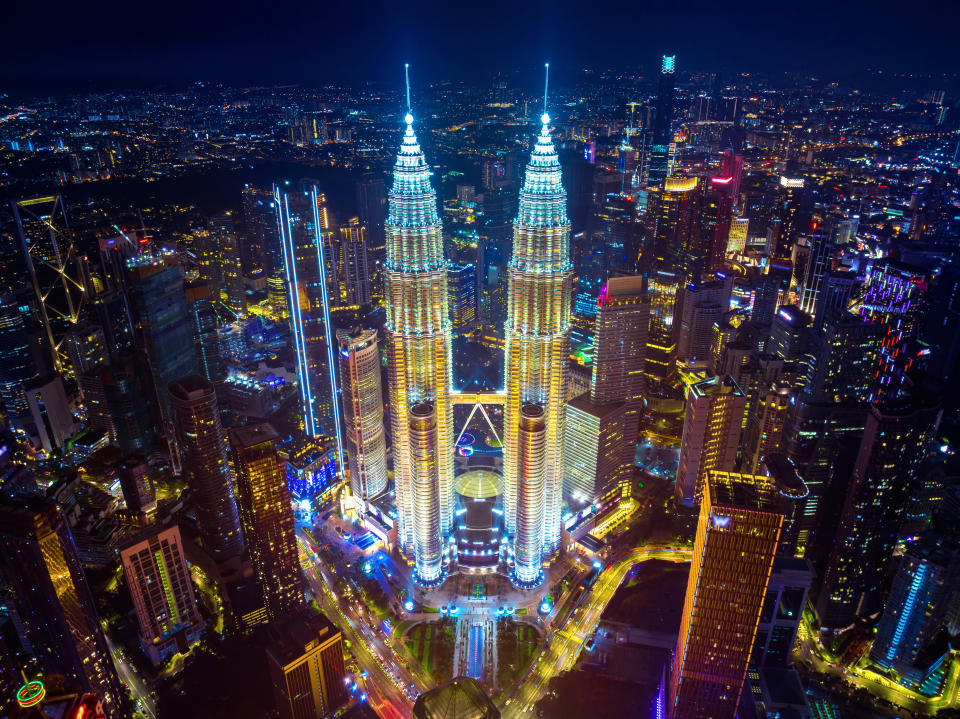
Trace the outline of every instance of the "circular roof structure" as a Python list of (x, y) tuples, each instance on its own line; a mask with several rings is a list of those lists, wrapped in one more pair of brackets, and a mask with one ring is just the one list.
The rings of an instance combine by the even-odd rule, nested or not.
[(499, 473), (488, 470), (477, 469), (466, 472), (455, 479), (455, 491), (462, 496), (474, 499), (486, 499), (498, 496), (502, 491), (502, 481)]

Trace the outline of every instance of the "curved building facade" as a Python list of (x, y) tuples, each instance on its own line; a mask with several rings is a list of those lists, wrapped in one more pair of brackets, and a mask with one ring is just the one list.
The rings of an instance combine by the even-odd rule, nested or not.
[[(520, 194), (518, 215), (514, 227), (513, 252), (508, 271), (508, 316), (505, 329), (505, 367), (507, 400), (504, 412), (504, 508), (506, 531), (513, 537), (515, 555), (527, 565), (532, 554), (551, 555), (559, 548), (561, 535), (561, 503), (563, 435), (567, 366), (569, 351), (571, 296), (573, 271), (569, 256), (569, 224), (559, 162), (549, 131), (549, 117), (545, 113), (540, 134), (536, 140)], [(522, 437), (522, 407), (530, 402), (540, 406), (543, 414), (544, 458), (543, 501), (529, 502), (528, 469), (523, 466)]]
[[(406, 554), (414, 554), (419, 576), (425, 579), (435, 570), (420, 565), (416, 549), (434, 542), (433, 528), (415, 521), (416, 508), (421, 505), (423, 491), (436, 496), (439, 530), (438, 539), (450, 530), (453, 505), (453, 428), (450, 396), (451, 386), (451, 332), (448, 310), (447, 267), (443, 254), (441, 221), (437, 211), (437, 198), (430, 182), (431, 173), (413, 130), (413, 116), (407, 113), (407, 126), (394, 169), (394, 181), (388, 197), (389, 212), (385, 227), (386, 237), (385, 288), (389, 394), (393, 447), (393, 461), (398, 519), (398, 540)], [(432, 402), (436, 416), (436, 451), (432, 459), (436, 470), (431, 485), (425, 481), (426, 469), (415, 466), (419, 460), (411, 450), (411, 406), (418, 402)]]
[(349, 466), (351, 490), (355, 497), (366, 500), (376, 497), (385, 491), (387, 482), (386, 451), (379, 347), (375, 330), (357, 328), (351, 331), (337, 330), (337, 338), (340, 349), (340, 363), (344, 416), (346, 454)]

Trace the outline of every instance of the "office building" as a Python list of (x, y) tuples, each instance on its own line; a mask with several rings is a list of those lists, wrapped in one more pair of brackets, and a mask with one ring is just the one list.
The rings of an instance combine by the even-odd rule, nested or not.
[(791, 400), (793, 396), (788, 385), (782, 383), (778, 383), (768, 387), (758, 395), (757, 400), (747, 417), (742, 467), (747, 474), (758, 474), (763, 456), (778, 451), (785, 443), (784, 436), (787, 425), (789, 412), (792, 405)]
[(653, 226), (651, 236), (646, 239), (647, 246), (652, 246), (652, 268), (672, 272), (679, 275), (681, 283), (699, 278), (701, 273), (706, 269), (705, 256), (700, 253), (700, 186), (698, 178), (672, 175), (663, 181), (661, 188), (651, 191), (648, 201), (648, 214)]
[(25, 422), (22, 427), (45, 452), (50, 453), (64, 445), (78, 427), (60, 375), (52, 375), (31, 381), (24, 388), (28, 410)]
[(313, 183), (305, 181), (297, 190), (283, 191), (275, 187), (275, 197), (289, 298), (288, 306), (304, 432), (313, 437), (323, 434), (335, 435), (339, 426), (334, 353), (334, 340), (330, 318), (330, 306), (339, 302), (339, 289), (332, 243), (333, 234), (326, 199)]
[(38, 369), (29, 349), (30, 340), (25, 323), (25, 315), (29, 309), (14, 293), (5, 293), (0, 296), (0, 401), (9, 416), (14, 419), (29, 412), (24, 387), (38, 378)]
[[(413, 114), (406, 114), (406, 128), (393, 173), (393, 185), (389, 193), (386, 232), (385, 289), (389, 400), (391, 416), (394, 473), (398, 519), (398, 541), (406, 555), (415, 554), (415, 546), (432, 545), (437, 531), (445, 536), (451, 527), (453, 510), (453, 414), (450, 400), (451, 376), (451, 335), (448, 305), (447, 265), (443, 255), (442, 231), (435, 192), (430, 183), (431, 172), (413, 130)], [(417, 467), (414, 460), (411, 433), (411, 407), (418, 402), (432, 403), (436, 417), (436, 453), (430, 462), (437, 467)], [(418, 524), (414, 518), (421, 501), (431, 505), (437, 497), (438, 527), (432, 522)], [(429, 583), (439, 580), (440, 563), (417, 567), (418, 580)], [(435, 474), (436, 486), (425, 478)], [(417, 496), (421, 488), (427, 496)]]
[(52, 500), (34, 494), (0, 495), (0, 571), (5, 581), (7, 601), (21, 645), (32, 653), (42, 673), (46, 675), (59, 675), (86, 691), (96, 692), (102, 699), (109, 719), (120, 719), (129, 716), (125, 695), (115, 669), (91, 592), (79, 559), (70, 527)]
[(199, 374), (212, 384), (222, 381), (224, 374), (220, 353), (217, 322), (214, 307), (214, 299), (208, 285), (202, 282), (196, 282), (185, 285), (185, 300), (190, 321), (197, 364)]
[(241, 264), (244, 272), (253, 272), (261, 268), (265, 274), (270, 275), (283, 270), (283, 262), (274, 196), (271, 188), (259, 188), (253, 185), (247, 184), (241, 189), (242, 209), (244, 230), (243, 241), (240, 248)]
[(72, 369), (62, 347), (64, 335), (80, 322), (86, 311), (80, 263), (73, 233), (69, 225), (64, 202), (60, 194), (10, 202), (30, 285), (32, 289), (46, 341), (48, 345), (54, 371), (71, 375)]
[(237, 497), (244, 529), (244, 535), (256, 576), (263, 592), (268, 617), (270, 621), (280, 620), (304, 605), (304, 596), (297, 549), (293, 512), (283, 464), (278, 455), (276, 446), (279, 436), (270, 423), (244, 425), (231, 431), (231, 444), (236, 475)]
[(278, 713), (282, 719), (323, 719), (332, 715), (349, 700), (343, 652), (343, 643), (340, 631), (323, 615), (310, 609), (304, 609), (273, 624), (268, 632), (266, 657)]
[(807, 598), (815, 577), (812, 566), (807, 560), (786, 556), (781, 554), (774, 559), (760, 615), (750, 663), (750, 668), (767, 667), (788, 667), (791, 663), (791, 656)]
[(203, 625), (191, 582), (178, 525), (153, 529), (125, 543), (120, 551), (121, 561), (138, 622), (141, 646), (155, 666), (177, 653), (184, 653), (201, 638)]
[(452, 327), (453, 331), (461, 335), (469, 334), (475, 330), (478, 324), (477, 303), (477, 274), (475, 265), (471, 263), (465, 264), (451, 263), (448, 269), (449, 302)]
[(149, 514), (155, 511), (157, 506), (156, 490), (151, 476), (152, 471), (146, 460), (145, 456), (141, 454), (133, 454), (124, 458), (118, 465), (118, 476), (126, 507), (131, 513), (140, 514)]
[[(623, 489), (623, 484), (628, 481), (636, 445), (636, 413), (630, 414), (634, 421), (629, 425), (626, 402), (610, 402), (600, 405), (594, 403), (589, 392), (584, 392), (568, 402), (565, 421), (563, 491), (564, 498), (573, 509), (596, 503)], [(632, 426), (633, 438), (628, 434)]]
[(350, 306), (362, 306), (370, 304), (372, 295), (371, 276), (369, 264), (366, 229), (355, 220), (351, 223), (340, 227), (340, 277), (341, 303)]
[(770, 478), (711, 471), (706, 481), (699, 517), (680, 630), (669, 683), (669, 715), (674, 719), (733, 719), (736, 715), (775, 556), (782, 522), (774, 484)]
[(672, 171), (674, 144), (672, 129), (673, 106), (675, 89), (675, 56), (663, 55), (658, 83), (654, 120), (649, 157), (649, 167), (646, 180), (648, 185), (652, 187), (660, 186)]
[(128, 278), (130, 286), (130, 297), (134, 318), (134, 329), (137, 346), (146, 353), (152, 373), (161, 418), (165, 424), (170, 418), (168, 385), (175, 380), (197, 373), (197, 363), (190, 317), (186, 305), (183, 274), (173, 253), (153, 255), (146, 253), (128, 262)]
[[(547, 558), (559, 548), (561, 529), (564, 409), (570, 336), (570, 303), (573, 273), (569, 257), (569, 223), (566, 213), (566, 194), (562, 185), (558, 157), (550, 135), (549, 117), (545, 112), (525, 175), (514, 230), (512, 256), (508, 269), (508, 316), (505, 331), (505, 387), (507, 399), (504, 411), (504, 507), (506, 531), (516, 538), (515, 554), (531, 561), (538, 549)], [(542, 410), (545, 439), (545, 478), (543, 502), (521, 508), (521, 498), (526, 492), (524, 476), (528, 470), (521, 462), (521, 435), (526, 436), (524, 406), (535, 402)], [(522, 573), (518, 566), (517, 577), (523, 582), (535, 581), (534, 566), (529, 563)]]
[(822, 626), (845, 627), (858, 616), (864, 616), (878, 609), (884, 574), (884, 567), (891, 554), (912, 498), (920, 489), (921, 468), (930, 449), (930, 443), (939, 425), (941, 411), (939, 397), (934, 393), (918, 392), (881, 405), (871, 404), (847, 487), (838, 527), (819, 590), (816, 607)]
[(219, 561), (239, 556), (244, 547), (225, 437), (214, 387), (201, 376), (192, 375), (171, 383), (169, 393), (173, 420), (181, 453), (184, 473), (197, 513), (197, 521), (204, 548), (211, 557)]
[(337, 330), (343, 403), (344, 441), (348, 463), (351, 490), (355, 499), (363, 502), (374, 498), (383, 493), (387, 485), (387, 470), (380, 355), (376, 330), (356, 328), (349, 331)]
[(899, 561), (899, 566), (884, 607), (870, 652), (870, 658), (873, 663), (902, 677), (908, 684), (919, 685), (941, 664), (946, 647), (937, 648), (936, 639), (947, 613), (960, 576), (960, 554), (955, 544), (934, 533), (929, 533), (909, 545)]
[(746, 402), (745, 394), (731, 377), (714, 376), (691, 384), (688, 389), (682, 439), (676, 480), (675, 495), (678, 502), (687, 506), (693, 506), (701, 501), (708, 472), (713, 471), (730, 472), (735, 466)]
[(224, 212), (211, 219), (211, 232), (218, 249), (219, 275), (222, 279), (222, 297), (226, 306), (235, 313), (244, 314), (246, 310), (246, 291), (243, 274), (243, 261), (240, 244), (240, 239), (236, 229), (232, 212)]

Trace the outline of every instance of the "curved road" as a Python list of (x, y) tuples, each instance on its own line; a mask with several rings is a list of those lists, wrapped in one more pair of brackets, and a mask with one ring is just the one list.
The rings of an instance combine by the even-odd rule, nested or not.
[(543, 690), (551, 678), (573, 667), (587, 638), (592, 634), (604, 610), (630, 570), (637, 564), (654, 559), (683, 563), (691, 562), (692, 550), (688, 548), (649, 548), (636, 548), (617, 556), (606, 565), (588, 594), (584, 596), (563, 625), (549, 636), (541, 653), (532, 664), (527, 673), (500, 707), (504, 719), (521, 716), (532, 711)]

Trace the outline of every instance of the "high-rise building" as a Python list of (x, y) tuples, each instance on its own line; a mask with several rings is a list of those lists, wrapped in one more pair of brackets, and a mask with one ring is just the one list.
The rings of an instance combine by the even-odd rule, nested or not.
[(729, 472), (735, 466), (746, 402), (744, 393), (732, 378), (715, 376), (692, 384), (688, 387), (686, 409), (676, 481), (675, 494), (678, 502), (688, 506), (701, 502), (708, 472), (713, 471)]
[(676, 315), (679, 320), (677, 331), (677, 359), (689, 366), (695, 365), (706, 368), (713, 368), (717, 359), (713, 354), (713, 327), (721, 323), (729, 308), (733, 278), (720, 272), (721, 276), (706, 282), (695, 280), (683, 287), (677, 302), (678, 307)]
[(385, 260), (386, 242), (385, 230), (386, 208), (386, 199), (383, 178), (369, 175), (357, 183), (356, 191), (360, 222), (366, 233), (368, 257), (368, 268), (371, 279), (371, 291), (378, 300), (383, 297), (383, 286), (382, 271)]
[[(406, 129), (394, 169), (394, 177), (388, 200), (389, 213), (386, 223), (386, 256), (385, 269), (386, 331), (395, 488), (398, 517), (398, 540), (405, 553), (416, 555), (416, 547), (430, 546), (450, 529), (453, 512), (453, 416), (449, 393), (452, 383), (450, 322), (448, 308), (447, 265), (443, 255), (441, 220), (437, 212), (436, 194), (430, 183), (430, 172), (413, 128), (413, 115), (406, 113)], [(429, 467), (418, 467), (411, 437), (411, 407), (418, 403), (432, 403), (436, 425), (436, 448)], [(439, 561), (416, 568), (419, 581), (432, 584), (441, 578)], [(417, 522), (416, 517), (430, 516), (420, 505), (432, 505), (436, 497), (438, 522)]]
[(195, 282), (185, 285), (185, 300), (190, 321), (197, 364), (200, 374), (212, 384), (223, 380), (224, 374), (220, 353), (217, 322), (214, 307), (214, 299), (207, 283)]
[(779, 383), (770, 386), (758, 396), (758, 400), (747, 420), (742, 466), (747, 473), (756, 475), (759, 471), (761, 459), (766, 455), (780, 450), (784, 443), (784, 435), (793, 396), (788, 385), (784, 383)]
[(152, 513), (157, 507), (156, 490), (151, 475), (151, 470), (143, 454), (133, 454), (124, 458), (118, 465), (118, 476), (127, 510), (133, 513)]
[(775, 556), (782, 522), (775, 485), (770, 478), (711, 471), (705, 483), (680, 629), (669, 685), (669, 715), (675, 719), (734, 719), (740, 698)]
[(681, 282), (700, 278), (699, 274), (706, 268), (703, 256), (699, 253), (700, 243), (700, 186), (698, 178), (672, 175), (662, 182), (662, 186), (651, 192), (648, 202), (648, 215), (651, 226), (650, 237), (645, 241), (652, 247), (650, 267), (679, 274)]
[(477, 327), (477, 274), (475, 265), (471, 263), (465, 264), (451, 263), (448, 269), (448, 278), (450, 313), (452, 328), (455, 332), (462, 335), (472, 332)]
[(183, 275), (174, 255), (165, 253), (154, 256), (147, 253), (128, 263), (128, 272), (137, 346), (144, 350), (149, 360), (162, 420), (166, 422), (170, 417), (168, 386), (172, 381), (197, 373), (197, 365), (190, 319), (186, 305)]
[(236, 480), (238, 502), (251, 562), (262, 590), (269, 620), (273, 621), (284, 618), (304, 605), (304, 596), (297, 549), (293, 512), (283, 464), (278, 455), (276, 445), (279, 435), (269, 423), (244, 425), (231, 431), (231, 442)]
[(672, 170), (674, 147), (672, 124), (675, 83), (675, 56), (663, 55), (659, 77), (654, 120), (649, 157), (649, 169), (647, 175), (647, 184), (651, 186), (660, 186)]
[(237, 505), (227, 452), (227, 446), (215, 392), (213, 385), (200, 376), (192, 375), (171, 383), (169, 393), (172, 413), (183, 462), (184, 472), (197, 512), (197, 520), (204, 548), (216, 561), (238, 556), (242, 552), (243, 544)]
[(62, 675), (70, 682), (101, 696), (109, 719), (127, 718), (126, 699), (115, 669), (91, 592), (79, 559), (70, 527), (52, 500), (34, 494), (0, 495), (0, 571), (5, 581), (7, 601), (21, 645), (32, 654), (45, 675)]
[(593, 369), (591, 380), (591, 401), (600, 404), (622, 401), (633, 405), (637, 412), (642, 403), (645, 383), (644, 368), (651, 308), (644, 277), (639, 276), (609, 278), (600, 296), (595, 323)]
[(612, 496), (630, 480), (634, 460), (640, 413), (643, 406), (644, 366), (650, 310), (644, 277), (610, 277), (600, 293), (594, 331), (594, 358), (590, 391), (568, 402), (564, 441), (564, 495), (566, 499), (592, 504)]
[(32, 287), (44, 332), (50, 349), (54, 371), (72, 373), (67, 358), (61, 350), (63, 338), (67, 331), (80, 322), (86, 300), (73, 233), (69, 226), (64, 202), (60, 194), (10, 202), (30, 283)]
[(58, 375), (52, 375), (32, 381), (24, 389), (28, 407), (27, 422), (22, 426), (33, 439), (35, 443), (49, 453), (65, 444), (77, 427), (70, 403), (67, 397), (62, 377)]
[(349, 467), (351, 491), (357, 500), (370, 500), (384, 492), (387, 484), (387, 470), (380, 355), (376, 331), (357, 327), (350, 331), (338, 330), (337, 335), (339, 346), (341, 382), (343, 397), (344, 442)]
[(836, 535), (819, 590), (816, 607), (822, 626), (847, 626), (855, 617), (876, 611), (884, 575), (883, 569), (893, 549), (913, 495), (919, 492), (920, 469), (930, 449), (930, 443), (939, 424), (941, 409), (939, 397), (923, 390), (880, 405), (871, 405), (850, 477)]
[(271, 188), (260, 188), (247, 184), (242, 189), (242, 206), (244, 230), (244, 241), (240, 246), (241, 253), (242, 269), (247, 272), (253, 272), (261, 268), (267, 276), (283, 270), (283, 262), (274, 196)]
[(38, 370), (29, 349), (29, 338), (24, 321), (24, 313), (28, 310), (13, 293), (0, 294), (0, 401), (9, 416), (14, 418), (27, 414), (28, 410), (27, 400), (24, 390), (26, 385), (38, 378)]
[(267, 656), (269, 673), (274, 692), (277, 710), (282, 719), (323, 719), (332, 715), (349, 700), (346, 682), (342, 635), (338, 629), (323, 615), (308, 608), (271, 625), (268, 633)]
[[(960, 571), (960, 556), (956, 546), (933, 533), (928, 533), (916, 542), (909, 544), (900, 560), (898, 570), (891, 587), (870, 653), (871, 662), (892, 671), (914, 684), (920, 684), (930, 673), (930, 661), (924, 662), (920, 657), (931, 647), (949, 609), (951, 597), (955, 592)], [(939, 665), (940, 656), (931, 656), (931, 660)]]
[(120, 557), (138, 621), (142, 648), (155, 665), (177, 653), (185, 652), (201, 638), (203, 625), (194, 593), (183, 550), (179, 527), (173, 525), (165, 528), (156, 528), (130, 540), (120, 549)]
[[(505, 330), (505, 386), (507, 399), (504, 411), (504, 509), (506, 531), (514, 537), (517, 560), (515, 579), (521, 583), (535, 582), (542, 575), (539, 562), (534, 566), (531, 558), (538, 552), (549, 557), (559, 548), (561, 531), (563, 451), (566, 380), (570, 338), (570, 303), (573, 271), (569, 256), (569, 225), (559, 160), (550, 135), (549, 116), (544, 112), (540, 134), (536, 140), (520, 194), (519, 211), (514, 227), (512, 255), (508, 268), (508, 315)], [(520, 459), (533, 450), (520, 445), (537, 435), (524, 426), (530, 422), (523, 409), (535, 405), (540, 409), (545, 443), (545, 470), (543, 502), (522, 506), (528, 488), (523, 486), (531, 470)], [(520, 556), (526, 557), (528, 563), (521, 567)]]
[(300, 395), (304, 430), (307, 435), (336, 434), (339, 424), (335, 375), (334, 340), (330, 318), (330, 306), (340, 298), (336, 276), (336, 258), (332, 256), (332, 231), (325, 197), (313, 183), (305, 182), (299, 189), (287, 192), (275, 187), (275, 202), (278, 214), (285, 272), (288, 284), (290, 324), (293, 341), (298, 387)]
[(211, 219), (211, 231), (215, 239), (218, 249), (218, 256), (225, 302), (226, 306), (236, 313), (243, 314), (246, 310), (246, 291), (243, 274), (243, 266), (239, 236), (236, 230), (233, 215), (229, 212), (225, 212)]
[(814, 579), (812, 567), (807, 560), (780, 555), (774, 559), (754, 643), (750, 664), (751, 668), (764, 666), (785, 667), (790, 664), (792, 652), (808, 594)]
[(366, 229), (355, 222), (340, 227), (340, 246), (341, 284), (342, 300), (346, 305), (361, 306), (371, 304), (371, 277), (369, 265)]

